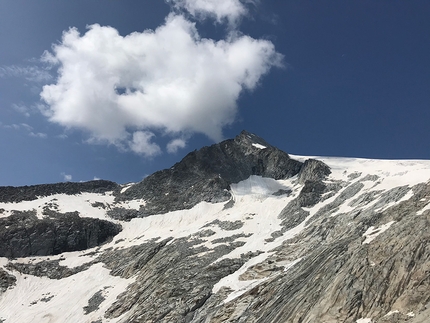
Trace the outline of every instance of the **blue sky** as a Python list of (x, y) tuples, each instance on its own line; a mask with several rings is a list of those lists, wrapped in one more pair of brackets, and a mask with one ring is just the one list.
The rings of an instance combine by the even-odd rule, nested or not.
[(190, 151), (236, 135), (243, 129), (256, 133), (272, 144), (291, 154), (381, 158), (430, 159), (429, 141), (430, 135), (430, 3), (426, 1), (321, 1), (160, 0), (85, 0), (63, 1), (1, 0), (0, 8), (0, 185), (26, 185), (70, 180), (83, 181), (101, 178), (122, 183), (139, 180), (157, 170), (169, 167)]

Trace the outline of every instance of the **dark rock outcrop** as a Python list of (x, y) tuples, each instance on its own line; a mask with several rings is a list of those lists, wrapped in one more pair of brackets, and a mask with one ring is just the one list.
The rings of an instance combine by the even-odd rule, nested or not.
[(94, 247), (103, 243), (121, 231), (121, 226), (104, 220), (80, 217), (77, 212), (63, 213), (65, 214), (58, 213), (56, 218), (50, 218), (38, 219), (33, 212), (22, 212), (14, 211), (11, 216), (4, 218), (0, 218), (0, 256), (12, 258), (17, 257), (24, 257), (32, 255), (37, 255), (42, 256), (59, 254), (63, 252), (83, 250)]
[(313, 159), (307, 159), (303, 164), (298, 175), (298, 180), (300, 184), (305, 184), (306, 181), (318, 181), (322, 180), (331, 173), (330, 169), (326, 164), (321, 161)]
[(0, 295), (3, 291), (4, 292), (10, 287), (14, 286), (16, 282), (16, 277), (10, 274), (6, 271), (4, 269), (0, 268)]
[(145, 215), (149, 215), (190, 208), (202, 201), (211, 202), (221, 202), (230, 200), (230, 184), (239, 182), (246, 179), (252, 175), (256, 175), (278, 179), (288, 178), (298, 174), (302, 166), (301, 162), (291, 159), (288, 154), (270, 145), (259, 137), (243, 130), (235, 139), (226, 140), (220, 143), (190, 153), (178, 163), (169, 169), (159, 171), (149, 176), (139, 183), (132, 186), (123, 193), (117, 196), (117, 200), (145, 199), (146, 205), (140, 210)]
[(57, 279), (57, 280), (68, 277), (80, 272), (88, 269), (95, 262), (93, 261), (77, 267), (69, 268), (69, 267), (60, 265), (60, 260), (43, 260), (39, 262), (35, 263), (29, 262), (30, 263), (10, 262), (5, 266), (8, 270), (20, 272), (19, 273), (23, 274), (30, 275), (38, 277), (47, 277), (50, 279)]
[(0, 187), (0, 202), (8, 203), (34, 200), (39, 197), (48, 196), (56, 194), (63, 194), (72, 195), (85, 192), (98, 193), (103, 193), (117, 189), (119, 185), (113, 182), (104, 180), (93, 180), (95, 181), (81, 182), (77, 183), (73, 182), (68, 182), (52, 184), (44, 184), (18, 187), (8, 186)]
[(111, 218), (117, 220), (125, 221), (129, 221), (134, 218), (139, 217), (140, 217), (140, 212), (137, 210), (133, 209), (129, 209), (117, 207), (114, 207), (106, 212), (107, 215)]

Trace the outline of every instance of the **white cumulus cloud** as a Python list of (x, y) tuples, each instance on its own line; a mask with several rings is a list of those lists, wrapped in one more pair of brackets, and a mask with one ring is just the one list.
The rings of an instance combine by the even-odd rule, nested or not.
[(170, 153), (175, 153), (179, 150), (177, 149), (183, 148), (186, 146), (186, 142), (184, 139), (178, 138), (171, 141), (167, 144), (167, 151)]
[(239, 19), (247, 13), (247, 10), (244, 4), (245, 3), (255, 2), (251, 0), (244, 1), (234, 0), (167, 0), (171, 3), (178, 9), (183, 9), (189, 12), (193, 16), (197, 18), (201, 18), (205, 19), (207, 17), (215, 18), (216, 22), (221, 22), (226, 18), (230, 24), (236, 24)]
[[(43, 114), (53, 122), (69, 128), (77, 128), (90, 132), (91, 141), (106, 142), (146, 156), (156, 156), (162, 149), (157, 145), (155, 133), (169, 135), (172, 139), (183, 138), (182, 134), (202, 133), (216, 141), (222, 139), (222, 128), (234, 121), (237, 113), (236, 101), (243, 90), (254, 90), (261, 78), (273, 67), (282, 65), (282, 55), (276, 52), (273, 44), (268, 40), (256, 39), (243, 35), (217, 41), (200, 37), (194, 24), (180, 15), (170, 14), (163, 25), (154, 30), (132, 33), (122, 37), (115, 28), (95, 24), (88, 27), (88, 31), (82, 36), (75, 27), (64, 32), (61, 43), (53, 45), (52, 51), (45, 53), (44, 60), (57, 68), (58, 77), (55, 83), (44, 86), (40, 95), (44, 103)], [(169, 144), (168, 150), (173, 151), (186, 145), (179, 139)]]
[(133, 135), (132, 141), (129, 142), (129, 146), (132, 151), (145, 156), (150, 157), (158, 155), (162, 152), (160, 148), (156, 143), (151, 142), (151, 138), (155, 136), (153, 133), (146, 131), (135, 131)]

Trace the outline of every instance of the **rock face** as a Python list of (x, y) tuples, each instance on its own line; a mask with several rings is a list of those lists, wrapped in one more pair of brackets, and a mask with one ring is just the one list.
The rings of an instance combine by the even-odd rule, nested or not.
[(270, 145), (261, 138), (244, 130), (240, 135), (235, 138), (189, 153), (185, 158), (171, 168), (157, 172), (147, 177), (140, 183), (131, 187), (118, 196), (118, 200), (145, 199), (146, 205), (140, 209), (143, 216), (162, 213), (171, 211), (190, 208), (203, 201), (216, 203), (229, 200), (231, 196), (229, 192), (230, 184), (239, 182), (246, 179), (252, 175), (257, 175), (279, 179), (289, 178), (299, 173), (302, 163), (292, 159), (284, 152)]
[(0, 268), (0, 294), (4, 292), (10, 287), (14, 286), (16, 282), (16, 277), (10, 274), (4, 270)]
[(37, 199), (39, 197), (48, 196), (56, 194), (65, 194), (72, 195), (84, 192), (102, 193), (114, 190), (118, 187), (118, 184), (109, 181), (101, 180), (95, 180), (86, 182), (78, 183), (69, 182), (52, 184), (45, 184), (28, 186), (16, 187), (8, 186), (0, 187), (0, 202), (14, 202), (29, 201)]
[(331, 171), (329, 167), (321, 161), (313, 159), (309, 159), (304, 162), (304, 163), (300, 170), (299, 174), (298, 175), (298, 179), (299, 183), (303, 184), (307, 181), (321, 181), (331, 173)]
[[(430, 323), (430, 161), (387, 161), (343, 159), (309, 159), (302, 163), (295, 161), (257, 136), (244, 132), (236, 138), (192, 153), (170, 169), (156, 173), (138, 184), (112, 187), (112, 192), (86, 194), (74, 212), (70, 212), (70, 199), (56, 194), (54, 202), (45, 198), (26, 203), (1, 203), (0, 210), (0, 251), (5, 258), (0, 259), (0, 322), (49, 322), (134, 323), (220, 323), (224, 322), (239, 323), (387, 323)], [(24, 259), (9, 259), (29, 255), (34, 256)], [(29, 291), (23, 298), (24, 285)]]
[(104, 220), (88, 218), (82, 218), (76, 213), (68, 213), (62, 214), (58, 213), (56, 218), (50, 218), (38, 219), (33, 212), (21, 212), (15, 211), (11, 216), (4, 218), (0, 218), (0, 257), (5, 257), (12, 258), (17, 257), (54, 255), (66, 252), (83, 250), (97, 246), (103, 243), (117, 234), (121, 231), (121, 226)]

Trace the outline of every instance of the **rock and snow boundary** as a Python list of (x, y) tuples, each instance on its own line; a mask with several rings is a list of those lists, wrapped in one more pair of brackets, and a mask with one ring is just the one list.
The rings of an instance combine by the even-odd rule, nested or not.
[[(429, 217), (430, 193), (430, 161), (407, 161), (312, 157), (328, 165), (332, 173), (320, 179), (301, 180), (299, 174), (284, 180), (253, 175), (230, 186), (230, 199), (216, 203), (202, 202), (186, 209), (123, 220), (110, 218), (108, 210), (115, 208), (139, 211), (146, 205), (145, 199), (116, 199), (114, 194), (132, 192), (135, 183), (102, 193), (86, 192), (71, 195), (59, 194), (41, 197), (30, 201), (0, 203), (0, 217), (7, 218), (16, 211), (31, 211), (42, 221), (51, 210), (61, 214), (77, 211), (81, 217), (110, 221), (122, 226), (122, 230), (109, 241), (94, 248), (48, 256), (34, 256), (12, 259), (0, 258), (0, 279), (4, 288), (0, 295), (0, 320), (7, 322), (233, 322), (241, 321), (276, 322), (310, 322), (339, 319), (355, 322), (383, 322), (389, 313), (405, 316), (411, 323), (415, 319), (406, 313), (419, 312), (421, 304), (411, 299), (425, 300), (428, 295), (427, 282), (420, 267), (429, 265), (422, 240), (429, 236), (425, 221)], [(383, 297), (378, 290), (378, 279), (369, 280), (373, 274), (391, 283)], [(253, 142), (250, 136), (249, 148), (263, 152), (270, 146), (263, 142)], [(402, 261), (414, 261), (415, 267), (403, 266)], [(378, 296), (382, 305), (368, 302)], [(303, 162), (310, 157), (289, 156)], [(413, 224), (419, 237), (410, 236)], [(396, 254), (408, 254), (397, 261)], [(367, 304), (365, 312), (359, 304)], [(354, 273), (354, 280), (347, 273)], [(327, 295), (320, 295), (323, 288)], [(366, 285), (370, 281), (377, 285)]]

